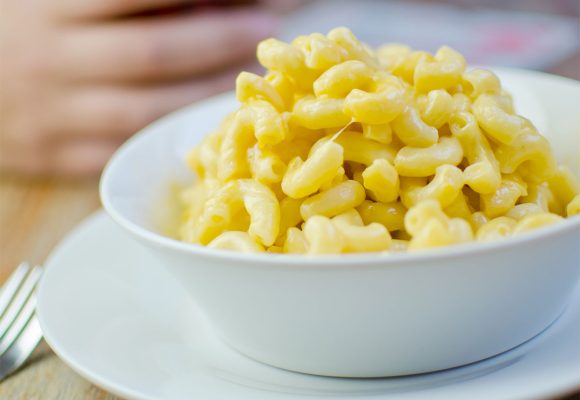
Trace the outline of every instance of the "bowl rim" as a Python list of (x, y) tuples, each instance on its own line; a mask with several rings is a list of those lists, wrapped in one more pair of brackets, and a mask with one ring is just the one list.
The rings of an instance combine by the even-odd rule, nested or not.
[[(246, 253), (229, 250), (215, 249), (202, 245), (184, 242), (149, 230), (130, 220), (114, 207), (108, 190), (115, 170), (129, 151), (140, 142), (158, 133), (158, 127), (198, 107), (201, 102), (195, 102), (170, 113), (144, 127), (120, 146), (106, 164), (101, 176), (99, 186), (99, 195), (104, 209), (115, 222), (138, 238), (155, 246), (188, 254), (227, 261), (251, 263), (255, 265), (290, 265), (294, 267), (306, 266), (310, 269), (313, 265), (326, 267), (359, 265), (371, 266), (392, 267), (396, 265), (429, 261), (436, 261), (454, 259), (466, 256), (478, 256), (512, 247), (535, 243), (564, 234), (580, 233), (580, 215), (565, 219), (561, 222), (502, 240), (487, 242), (469, 242), (411, 252), (399, 252), (395, 253), (381, 252), (314, 255), (276, 253)], [(564, 83), (578, 85), (577, 81), (563, 77), (525, 69), (492, 67), (494, 70), (530, 76), (531, 78), (556, 79)], [(203, 103), (220, 102), (227, 98), (231, 98), (233, 92), (230, 91), (202, 100)]]

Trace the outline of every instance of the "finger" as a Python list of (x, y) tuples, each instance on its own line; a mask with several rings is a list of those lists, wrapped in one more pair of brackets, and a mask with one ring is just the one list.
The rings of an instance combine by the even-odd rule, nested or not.
[(153, 10), (191, 6), (195, 7), (228, 4), (233, 2), (220, 0), (135, 0), (131, 1), (109, 0), (59, 0), (53, 5), (54, 13), (61, 17), (77, 19), (89, 19), (108, 18), (135, 14)]
[(192, 102), (220, 92), (233, 89), (237, 68), (217, 75), (184, 82), (176, 82), (150, 86), (103, 87), (84, 90), (73, 93), (67, 97), (57, 106), (53, 112), (52, 128), (55, 134), (63, 136), (76, 136), (126, 138), (134, 133), (149, 123), (174, 110)]
[(112, 81), (134, 81), (172, 79), (189, 77), (227, 66), (254, 55), (257, 42), (271, 35), (277, 23), (276, 18), (267, 13), (256, 11), (251, 12), (238, 10), (216, 12), (198, 13), (169, 17), (140, 19), (72, 29), (63, 34), (59, 47), (59, 56), (55, 57), (57, 70), (64, 79)]
[(47, 158), (45, 171), (51, 175), (78, 176), (95, 176), (99, 174), (111, 156), (118, 147), (119, 143), (115, 141), (107, 140), (78, 140), (76, 141), (66, 142), (50, 151), (46, 158)]
[(84, 176), (97, 175), (121, 142), (117, 140), (103, 139), (84, 139), (65, 142), (61, 141), (46, 145), (41, 149), (37, 147), (28, 147), (16, 152), (2, 152), (0, 159), (0, 170), (28, 176)]

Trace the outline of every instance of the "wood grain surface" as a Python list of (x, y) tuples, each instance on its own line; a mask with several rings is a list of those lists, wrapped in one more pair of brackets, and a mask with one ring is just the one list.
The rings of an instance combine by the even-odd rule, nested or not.
[[(51, 250), (66, 233), (84, 218), (99, 208), (98, 191), (98, 181), (94, 179), (71, 181), (59, 179), (41, 179), (33, 180), (10, 176), (0, 176), (0, 283), (4, 282), (15, 267), (24, 260), (41, 265)], [(46, 399), (50, 400), (87, 399), (119, 399), (94, 386), (79, 376), (57, 358), (47, 345), (43, 342), (23, 368), (0, 384), (0, 399)], [(580, 80), (580, 53), (553, 69), (553, 72)], [(580, 399), (580, 390), (574, 394), (569, 395), (566, 399)]]

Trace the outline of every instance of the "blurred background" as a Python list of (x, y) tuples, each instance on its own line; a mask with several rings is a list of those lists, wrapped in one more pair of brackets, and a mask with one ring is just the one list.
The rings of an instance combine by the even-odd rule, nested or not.
[(361, 39), (374, 46), (387, 42), (397, 42), (407, 44), (414, 48), (435, 52), (443, 43), (463, 53), (470, 64), (496, 65), (544, 70), (548, 70), (566, 61), (576, 54), (575, 65), (571, 65), (570, 71), (561, 70), (576, 78), (580, 64), (578, 55), (580, 36), (578, 17), (580, 2), (573, 0), (544, 1), (540, 0), (453, 0), (445, 1), (378, 1), (318, 0), (310, 3), (284, 19), (281, 33), (283, 38), (292, 38), (298, 34), (313, 31), (325, 32), (338, 25), (348, 26)]
[[(402, 42), (419, 49), (434, 51), (442, 44), (448, 44), (465, 54), (469, 63), (537, 69), (580, 80), (580, 0), (460, 0), (438, 1), (336, 0), (29, 0), (0, 0), (0, 285), (21, 260), (40, 264), (63, 236), (83, 218), (99, 208), (98, 176), (104, 164), (119, 145), (145, 125), (173, 110), (217, 93), (233, 89), (235, 76), (242, 69), (256, 70), (255, 47), (260, 40), (274, 35), (288, 41), (297, 35), (317, 31), (325, 33), (337, 25), (349, 26), (358, 37), (372, 45), (390, 42)], [(43, 345), (22, 370), (0, 385), (0, 398), (46, 398), (114, 399), (80, 378)]]
[[(316, 31), (325, 33), (336, 26), (347, 26), (361, 39), (374, 46), (391, 42), (405, 43), (415, 48), (435, 52), (440, 45), (446, 44), (462, 52), (470, 64), (510, 66), (543, 70), (574, 78), (579, 78), (579, 0), (460, 0), (438, 1), (338, 0), (134, 0), (129, 2), (112, 0), (32, 0), (28, 1), (0, 0), (2, 11), (0, 17), (0, 172), (22, 176), (97, 176), (105, 162), (120, 144), (146, 124), (184, 105), (233, 88), (235, 77), (240, 70), (260, 70), (255, 61), (255, 46), (261, 40), (272, 35), (287, 40)], [(31, 4), (36, 12), (29, 13)]]

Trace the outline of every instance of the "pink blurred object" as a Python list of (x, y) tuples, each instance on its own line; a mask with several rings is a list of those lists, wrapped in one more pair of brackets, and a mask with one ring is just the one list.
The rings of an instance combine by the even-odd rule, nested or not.
[[(463, 53), (470, 63), (541, 69), (546, 69), (580, 50), (579, 21), (573, 16), (552, 15), (543, 13), (496, 9), (470, 8), (432, 2), (427, 3), (361, 0), (356, 2), (345, 0), (319, 0), (291, 15), (287, 18), (282, 31), (284, 39), (315, 31), (326, 32), (336, 26), (348, 26), (361, 39), (374, 46), (391, 42), (404, 43), (416, 48), (435, 52), (439, 46), (446, 44)], [(510, 2), (495, 2), (498, 7), (509, 6)]]

